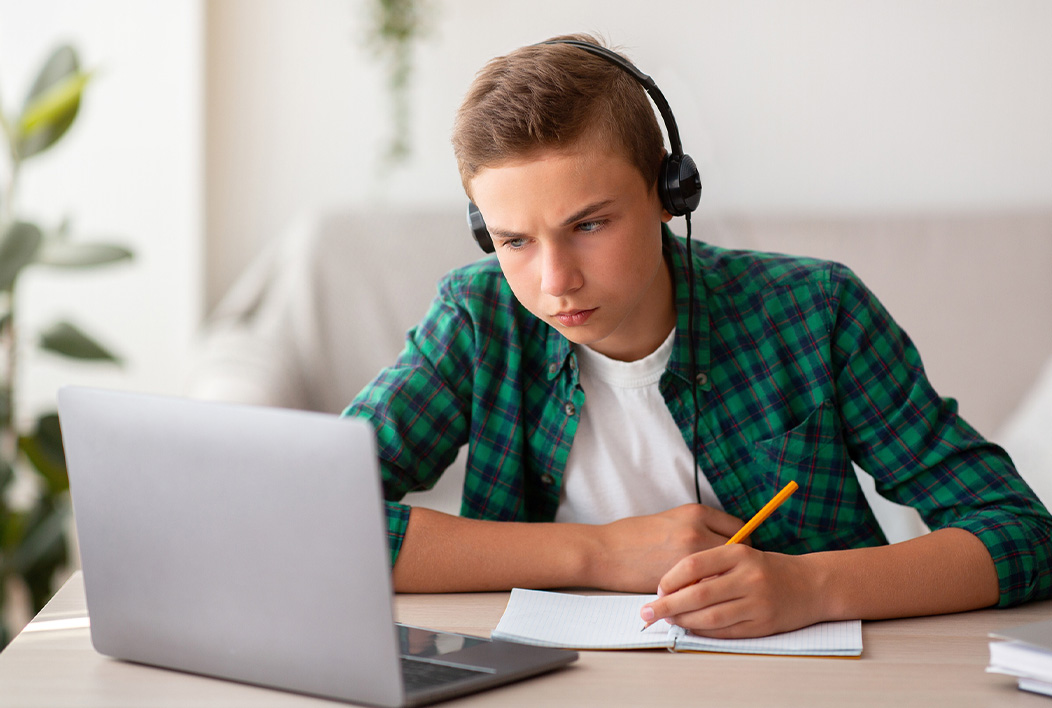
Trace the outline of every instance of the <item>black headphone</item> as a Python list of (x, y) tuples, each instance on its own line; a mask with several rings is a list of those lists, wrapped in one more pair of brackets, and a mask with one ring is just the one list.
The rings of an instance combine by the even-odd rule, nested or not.
[[(602, 46), (577, 40), (552, 40), (541, 44), (565, 44), (577, 47), (618, 66), (639, 82), (654, 102), (664, 122), (669, 138), (671, 151), (664, 157), (660, 170), (657, 187), (662, 206), (672, 216), (688, 215), (696, 209), (700, 200), (702, 186), (699, 172), (694, 160), (683, 152), (677, 124), (667, 101), (652, 78), (644, 73), (620, 55)], [(469, 202), (467, 210), (467, 221), (474, 238), (485, 253), (493, 253), (495, 248), (481, 213), (474, 203)]]

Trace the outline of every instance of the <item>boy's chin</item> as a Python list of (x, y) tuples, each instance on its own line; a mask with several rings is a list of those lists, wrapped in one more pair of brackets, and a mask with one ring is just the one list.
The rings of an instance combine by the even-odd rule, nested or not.
[(565, 338), (573, 344), (577, 345), (593, 347), (601, 342), (605, 339), (605, 335), (600, 333), (595, 327), (591, 326), (566, 327), (557, 325), (556, 330)]

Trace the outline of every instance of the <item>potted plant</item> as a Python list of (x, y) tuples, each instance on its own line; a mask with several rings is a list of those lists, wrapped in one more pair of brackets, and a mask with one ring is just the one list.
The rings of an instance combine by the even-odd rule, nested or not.
[(386, 75), (391, 129), (385, 162), (392, 164), (403, 163), (411, 154), (410, 131), (410, 104), (409, 91), (413, 68), (413, 44), (429, 30), (430, 19), (428, 3), (424, 0), (374, 0), (369, 26), (368, 43), (382, 64)]
[(51, 228), (19, 218), (16, 207), (17, 186), (24, 162), (53, 147), (70, 129), (78, 113), (83, 92), (92, 75), (81, 70), (76, 51), (66, 44), (55, 49), (40, 70), (17, 116), (8, 116), (0, 106), (0, 125), (7, 143), (9, 163), (0, 200), (0, 648), (11, 639), (11, 631), (2, 620), (12, 586), (21, 584), (36, 613), (50, 597), (55, 573), (68, 562), (67, 528), (70, 511), (67, 477), (57, 413), (46, 410), (28, 424), (18, 409), (16, 383), (20, 337), (32, 336), (36, 346), (62, 357), (119, 364), (118, 358), (71, 322), (57, 322), (37, 333), (20, 332), (18, 320), (18, 284), (23, 273), (32, 267), (83, 268), (111, 264), (131, 258), (131, 251), (120, 246), (100, 243), (80, 243), (70, 238), (67, 220)]

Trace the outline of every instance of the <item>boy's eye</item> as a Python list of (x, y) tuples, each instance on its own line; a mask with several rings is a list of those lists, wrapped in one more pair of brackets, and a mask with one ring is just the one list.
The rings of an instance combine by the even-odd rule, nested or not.
[(605, 222), (600, 220), (590, 221), (579, 223), (576, 228), (580, 231), (588, 233), (600, 230), (604, 226)]
[(501, 245), (505, 248), (512, 250), (519, 250), (524, 247), (526, 243), (526, 239), (522, 238), (514, 238), (512, 239), (508, 239), (503, 241)]

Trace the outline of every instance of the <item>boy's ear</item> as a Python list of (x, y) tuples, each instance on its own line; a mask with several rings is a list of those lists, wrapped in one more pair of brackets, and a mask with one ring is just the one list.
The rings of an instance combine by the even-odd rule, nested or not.
[[(650, 198), (654, 199), (661, 207), (661, 219), (663, 223), (667, 223), (673, 219), (674, 217), (665, 207), (662, 201), (657, 183), (654, 183), (652, 187), (652, 192)], [(663, 149), (663, 155), (667, 155), (667, 153)]]

